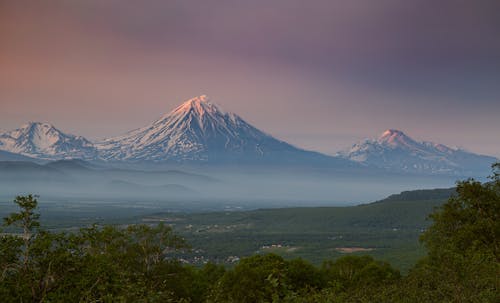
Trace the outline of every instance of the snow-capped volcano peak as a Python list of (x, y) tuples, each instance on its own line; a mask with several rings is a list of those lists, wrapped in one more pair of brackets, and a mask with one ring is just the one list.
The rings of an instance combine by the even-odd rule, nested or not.
[(236, 114), (226, 112), (209, 99), (205, 94), (186, 101), (169, 113), (145, 127), (130, 132), (122, 136), (108, 139), (97, 144), (103, 159), (116, 161), (120, 160), (137, 161), (163, 161), (167, 160), (178, 162), (192, 161), (211, 162), (253, 161), (286, 155), (301, 154), (305, 152), (272, 137), (249, 124)]
[(72, 158), (79, 158), (88, 159), (95, 158), (97, 152), (93, 144), (83, 137), (64, 133), (59, 130), (49, 123), (35, 122), (29, 122), (18, 129), (0, 134), (0, 150), (3, 150), (28, 156), (43, 159), (52, 160)]
[(378, 139), (377, 142), (381, 144), (395, 148), (401, 147), (402, 148), (410, 148), (414, 147), (418, 143), (408, 136), (403, 132), (399, 130), (393, 129), (388, 129), (381, 134)]
[(200, 95), (202, 96), (195, 97), (186, 101), (176, 108), (169, 114), (182, 113), (186, 113), (193, 112), (200, 116), (208, 113), (211, 114), (219, 113), (223, 114), (225, 113), (219, 106), (209, 100), (211, 99), (206, 95)]
[(198, 126), (202, 129), (213, 126), (213, 123), (207, 123), (207, 121), (217, 121), (225, 123), (223, 120), (232, 120), (233, 122), (239, 118), (238, 116), (232, 113), (225, 112), (222, 108), (215, 103), (211, 101), (207, 95), (201, 95), (188, 100), (184, 102), (169, 113), (157, 120), (154, 124), (164, 124), (168, 120), (175, 120), (179, 121), (188, 120), (192, 122), (197, 122)]
[(393, 129), (389, 129), (385, 131), (380, 135), (379, 140), (388, 140), (392, 138), (396, 138), (407, 137), (405, 133), (399, 130)]
[(349, 149), (338, 155), (350, 160), (390, 170), (433, 173), (448, 173), (459, 174), (472, 171), (480, 167), (487, 169), (495, 160), (491, 157), (473, 154), (462, 150), (448, 147), (444, 145), (425, 141), (421, 142), (416, 141), (400, 130), (388, 129), (381, 134), (377, 139), (369, 139), (355, 144)]

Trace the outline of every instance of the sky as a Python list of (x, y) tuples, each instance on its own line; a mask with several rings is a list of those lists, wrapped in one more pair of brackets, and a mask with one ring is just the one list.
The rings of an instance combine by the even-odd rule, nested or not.
[(500, 157), (500, 2), (496, 0), (412, 0), (353, 0), (347, 1), (325, 0), (205, 0), (164, 0), (103, 0), (48, 1), (0, 0), (0, 130), (14, 129), (29, 121), (50, 122), (63, 131), (84, 136), (92, 140), (119, 135), (149, 123), (191, 97), (205, 94), (227, 111), (234, 112), (263, 131), (300, 147), (332, 154), (362, 139), (377, 136), (386, 129), (399, 129), (418, 140), (432, 141)]

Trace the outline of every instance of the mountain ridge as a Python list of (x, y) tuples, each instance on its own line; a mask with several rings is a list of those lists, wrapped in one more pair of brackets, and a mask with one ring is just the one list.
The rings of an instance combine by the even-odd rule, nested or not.
[(489, 170), (491, 164), (498, 160), (494, 157), (482, 155), (469, 152), (462, 149), (452, 148), (444, 145), (426, 141), (417, 141), (410, 137), (400, 130), (392, 129), (388, 129), (375, 139), (366, 139), (353, 145), (351, 148), (337, 154), (339, 156), (365, 165), (387, 169), (391, 171), (419, 173), (424, 172), (430, 172), (434, 174), (473, 175)]
[(48, 123), (38, 122), (30, 122), (17, 129), (0, 134), (0, 150), (42, 160), (54, 160), (78, 158), (83, 159), (94, 159), (97, 155), (97, 151), (92, 143), (84, 137), (65, 133), (56, 128), (52, 125)]
[(128, 132), (122, 135), (95, 142), (91, 142), (83, 137), (62, 132), (49, 123), (31, 122), (15, 130), (0, 133), (0, 157), (6, 160), (13, 159), (26, 160), (33, 159), (45, 161), (80, 159), (104, 163), (155, 165), (159, 163), (174, 164), (206, 164), (283, 166), (288, 165), (346, 169), (357, 169), (363, 172), (367, 169), (403, 173), (415, 173), (482, 176), (497, 159), (426, 141), (416, 141), (398, 129), (388, 129), (375, 139), (370, 139), (354, 144), (351, 148), (332, 156), (299, 148), (276, 138), (248, 123), (238, 115), (224, 110), (204, 94), (190, 99), (184, 102), (148, 125)]

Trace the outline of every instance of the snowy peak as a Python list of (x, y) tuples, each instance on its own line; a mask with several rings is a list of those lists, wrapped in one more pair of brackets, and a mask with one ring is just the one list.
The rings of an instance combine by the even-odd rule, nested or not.
[(399, 130), (393, 129), (389, 129), (385, 131), (380, 135), (379, 140), (387, 140), (390, 138), (396, 138), (407, 137), (407, 135), (403, 132)]
[(210, 100), (208, 96), (202, 95), (186, 101), (172, 111), (153, 123), (153, 125), (161, 126), (174, 124), (178, 130), (183, 128), (187, 131), (191, 131), (198, 128), (202, 131), (217, 131), (216, 128), (221, 127), (226, 127), (231, 123), (241, 120), (238, 116), (232, 113), (228, 113), (223, 110), (216, 104)]
[(394, 148), (414, 148), (419, 144), (403, 132), (399, 130), (392, 129), (388, 129), (381, 134), (378, 139), (377, 142), (383, 145)]
[(179, 162), (188, 161), (201, 161), (220, 160), (229, 154), (240, 153), (259, 153), (259, 144), (264, 143), (277, 145), (290, 146), (280, 141), (276, 140), (248, 124), (235, 114), (225, 112), (205, 95), (203, 95), (186, 101), (169, 113), (145, 127), (130, 132), (122, 136), (108, 139), (96, 144), (104, 160), (156, 161), (170, 160)]
[[(96, 144), (102, 159), (110, 161), (149, 161), (158, 162), (162, 161), (216, 163), (274, 163), (286, 161), (299, 161), (298, 158), (305, 161), (322, 161), (331, 157), (298, 149), (263, 132), (254, 127), (235, 114), (223, 110), (206, 96), (202, 95), (186, 101), (169, 113), (147, 126), (130, 132), (122, 136), (107, 139)], [(341, 163), (350, 162), (340, 159)]]
[(393, 129), (389, 129), (385, 131), (379, 136), (379, 142), (395, 142), (408, 139), (410, 138), (403, 132), (399, 130)]
[(186, 101), (172, 111), (169, 115), (176, 114), (187, 114), (192, 113), (196, 115), (201, 116), (208, 114), (214, 115), (215, 114), (225, 114), (225, 112), (221, 110), (219, 106), (209, 100), (211, 99), (206, 95), (200, 95), (202, 96), (195, 97)]
[(64, 133), (59, 130), (52, 125), (47, 123), (35, 122), (31, 122), (22, 126), (18, 129), (0, 134), (0, 150), (6, 151), (23, 155), (40, 159), (49, 160), (69, 159), (74, 158), (91, 159), (96, 157), (97, 151), (91, 142), (82, 137)]
[(38, 122), (29, 122), (21, 126), (19, 130), (38, 131), (48, 131), (56, 129), (54, 127), (54, 126), (48, 123)]
[(395, 171), (426, 173), (451, 174), (469, 174), (475, 171), (488, 171), (490, 166), (496, 159), (492, 157), (474, 154), (463, 150), (448, 147), (442, 144), (438, 144), (431, 142), (419, 142), (413, 139), (400, 130), (388, 129), (381, 134), (377, 139), (368, 139), (353, 145), (350, 149), (338, 154), (344, 158), (368, 165)]

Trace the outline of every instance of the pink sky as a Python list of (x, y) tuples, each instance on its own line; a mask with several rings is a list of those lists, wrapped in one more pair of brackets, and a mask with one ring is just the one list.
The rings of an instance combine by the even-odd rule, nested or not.
[[(433, 141), (500, 157), (500, 84), (500, 64), (498, 60), (500, 28), (498, 20), (488, 14), (494, 8), (487, 5), (461, 4), (444, 1), (449, 5), (431, 10), (416, 5), (408, 6), (385, 0), (370, 5), (362, 1), (354, 1), (349, 5), (334, 1), (316, 1), (304, 7), (299, 0), (272, 4), (262, 1), (251, 3), (236, 2), (231, 6), (221, 0), (209, 8), (192, 1), (175, 2), (171, 1), (52, 1), (48, 4), (37, 1), (3, 1), (0, 5), (0, 130), (14, 129), (29, 121), (43, 121), (52, 123), (61, 130), (95, 139), (117, 135), (150, 122), (193, 96), (205, 94), (228, 111), (234, 112), (264, 131), (298, 146), (327, 153), (333, 153), (363, 138), (376, 136), (387, 128), (401, 129), (416, 139)], [(449, 15), (444, 18), (433, 11), (441, 11)]]

